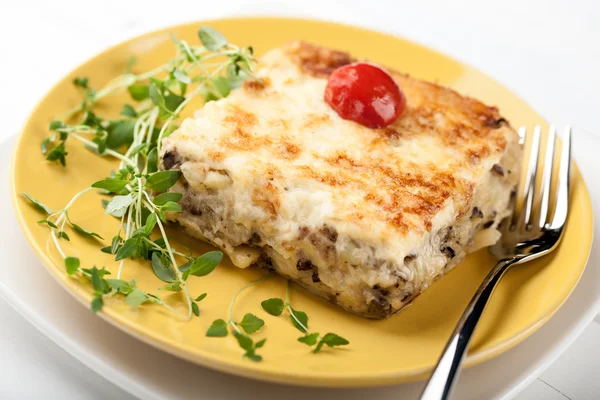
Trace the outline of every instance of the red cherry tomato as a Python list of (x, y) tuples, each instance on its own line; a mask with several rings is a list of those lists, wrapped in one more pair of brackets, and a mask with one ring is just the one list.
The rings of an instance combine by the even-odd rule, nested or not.
[(389, 74), (377, 66), (366, 63), (353, 63), (339, 68), (333, 71), (329, 78), (324, 97), (325, 102), (335, 110), (341, 118), (351, 120), (371, 128), (382, 128), (392, 123), (403, 113), (406, 107), (406, 100), (403, 93)]

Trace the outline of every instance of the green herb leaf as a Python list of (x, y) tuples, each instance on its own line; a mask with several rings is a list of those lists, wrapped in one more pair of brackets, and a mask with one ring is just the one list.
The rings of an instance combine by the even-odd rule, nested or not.
[(89, 81), (87, 77), (77, 77), (73, 80), (73, 84), (76, 86), (87, 89)]
[(136, 120), (121, 120), (117, 121), (111, 121), (108, 127), (106, 128), (108, 133), (108, 137), (106, 141), (106, 145), (112, 149), (117, 149), (124, 145), (129, 145), (132, 143)]
[(240, 325), (247, 334), (251, 334), (257, 331), (264, 326), (264, 321), (251, 313), (248, 313), (244, 315), (242, 322), (237, 325)]
[(96, 127), (101, 126), (102, 119), (97, 117), (92, 111), (88, 110), (85, 112), (84, 119), (82, 123), (82, 124), (91, 127)]
[(123, 240), (120, 236), (121, 235), (117, 235), (113, 237), (111, 242), (110, 251), (111, 254), (116, 254), (116, 253), (118, 250), (119, 246)]
[(185, 272), (189, 270), (192, 264), (193, 260), (191, 260), (187, 262), (179, 267), (179, 269), (181, 272)]
[(101, 252), (108, 254), (114, 254), (111, 251), (111, 246), (105, 246), (100, 249)]
[(121, 115), (129, 117), (136, 118), (138, 115), (134, 108), (130, 105), (129, 104), (125, 104), (122, 109), (120, 113)]
[(98, 233), (90, 231), (84, 228), (79, 225), (72, 222), (70, 222), (70, 223), (77, 232), (86, 236), (91, 237), (95, 237), (101, 239), (103, 239), (103, 237), (98, 234)]
[(114, 196), (108, 204), (105, 211), (106, 214), (112, 214), (121, 210), (125, 209), (131, 205), (133, 201), (133, 198), (131, 194), (127, 194), (129, 195), (121, 196), (122, 195)]
[(177, 81), (178, 81), (187, 85), (187, 84), (191, 84), (192, 82), (189, 76), (184, 72), (178, 69), (176, 69), (173, 71), (173, 75)]
[(137, 307), (141, 305), (147, 301), (148, 300), (148, 296), (142, 291), (138, 289), (134, 289), (126, 296), (125, 301), (130, 307)]
[(202, 294), (195, 299), (194, 301), (199, 302), (203, 300), (203, 299), (207, 297), (207, 293), (204, 293)]
[(128, 258), (132, 256), (136, 253), (138, 245), (138, 239), (136, 236), (125, 241), (122, 247), (117, 251), (115, 261), (118, 261), (122, 259)]
[(149, 98), (149, 86), (147, 85), (132, 85), (128, 87), (128, 90), (132, 98), (137, 101), (141, 101), (146, 99)]
[(76, 273), (78, 270), (80, 266), (80, 261), (78, 258), (74, 257), (66, 257), (65, 260), (65, 265), (68, 275), (72, 275)]
[(247, 351), (252, 351), (253, 349), (253, 341), (249, 336), (235, 332), (234, 331), (234, 335), (236, 338), (240, 347)]
[(165, 108), (171, 112), (174, 113), (181, 104), (185, 99), (186, 98), (175, 94), (171, 92), (170, 91), (166, 97), (165, 95)]
[(191, 305), (193, 314), (196, 316), (199, 316), (199, 309), (198, 305), (194, 302), (192, 302)]
[(213, 86), (216, 92), (220, 98), (223, 98), (228, 96), (231, 90), (228, 80), (224, 77), (222, 76), (218, 76), (213, 79)]
[(63, 231), (59, 231), (57, 234), (58, 239), (63, 238), (67, 241), (70, 241), (70, 238), (67, 233)]
[(330, 347), (340, 346), (349, 344), (349, 341), (344, 338), (337, 335), (333, 333), (328, 333), (324, 335), (317, 345), (318, 346), (314, 349), (314, 353), (319, 352), (322, 348), (324, 344)]
[(173, 282), (176, 277), (174, 271), (170, 267), (170, 263), (168, 259), (162, 255), (156, 252), (152, 252), (152, 267), (156, 276), (160, 279), (165, 282)]
[(263, 346), (266, 341), (264, 339), (255, 345), (250, 337), (239, 333), (234, 331), (234, 336), (235, 336), (239, 344), (246, 352), (244, 356), (255, 362), (259, 362), (263, 359), (261, 356), (256, 354), (255, 350), (258, 348)]
[(207, 338), (208, 337), (223, 337), (227, 336), (228, 333), (227, 328), (227, 323), (222, 319), (218, 319), (214, 321), (213, 321), (212, 325), (211, 325), (206, 333)]
[(162, 304), (162, 301), (159, 297), (155, 295), (150, 293), (146, 293), (148, 301), (153, 301), (159, 304)]
[(255, 349), (257, 349), (263, 347), (266, 342), (266, 339), (263, 339), (261, 340), (254, 345)]
[(64, 142), (61, 142), (61, 143), (49, 152), (46, 157), (46, 160), (51, 161), (60, 161), (60, 163), (64, 166), (66, 166), (66, 158), (65, 158), (68, 153), (65, 151)]
[(147, 172), (149, 173), (153, 173), (157, 171), (158, 169), (158, 156), (157, 149), (156, 147), (149, 151), (149, 152), (147, 156)]
[(101, 295), (109, 291), (108, 285), (103, 278), (104, 275), (110, 273), (104, 269), (100, 270), (94, 267), (86, 271), (90, 272), (90, 279), (95, 292), (97, 295)]
[(208, 92), (204, 93), (204, 102), (207, 103), (211, 101), (218, 100), (219, 98), (211, 91), (206, 91)]
[(107, 132), (103, 130), (99, 130), (96, 135), (92, 140), (97, 146), (96, 151), (101, 155), (106, 151), (108, 134), (107, 133)]
[(133, 289), (129, 283), (123, 280), (119, 279), (106, 279), (105, 281), (107, 282), (111, 289), (115, 290), (118, 292), (125, 294), (129, 294)]
[(46, 154), (47, 153), (50, 142), (50, 138), (45, 138), (41, 143), (41, 152), (42, 154)]
[(319, 335), (318, 333), (313, 333), (299, 338), (298, 337), (298, 341), (306, 344), (310, 346), (316, 345)]
[(231, 63), (226, 70), (226, 77), (228, 81), (230, 89), (240, 88), (243, 83), (249, 76), (236, 65)]
[(223, 47), (227, 46), (228, 42), (224, 35), (212, 28), (207, 26), (202, 26), (198, 31), (198, 35), (202, 43), (208, 50), (213, 51), (217, 51)]
[(164, 95), (161, 90), (159, 86), (154, 82), (152, 82), (149, 87), (149, 96), (154, 105), (155, 105), (162, 109), (165, 109), (165, 100)]
[(261, 305), (264, 310), (270, 314), (274, 316), (279, 316), (282, 314), (285, 305), (283, 300), (279, 298), (270, 298), (272, 299), (265, 300), (261, 302)]
[(164, 211), (178, 212), (182, 212), (182, 210), (181, 206), (177, 203), (170, 201), (169, 201), (162, 206), (161, 205), (161, 210)]
[(151, 234), (157, 222), (157, 218), (156, 214), (152, 213), (153, 214), (150, 214), (146, 220), (145, 226), (144, 228), (147, 235)]
[(177, 182), (181, 175), (180, 171), (171, 170), (162, 171), (156, 172), (150, 175), (146, 181), (146, 187), (153, 190), (160, 192), (164, 191), (170, 188)]
[(130, 156), (132, 157), (144, 150), (147, 146), (147, 144), (143, 143), (138, 145), (137, 145), (130, 149)]
[(104, 180), (98, 181), (92, 184), (91, 187), (107, 190), (109, 192), (118, 193), (130, 182), (126, 180), (109, 178)]
[(64, 122), (58, 120), (54, 120), (49, 123), (49, 130), (54, 131), (58, 130), (59, 129), (63, 129), (67, 126), (64, 123)]
[(90, 306), (90, 308), (93, 313), (95, 313), (99, 312), (102, 308), (104, 303), (103, 304), (103, 300), (102, 296), (95, 296), (92, 300)]
[(45, 224), (55, 229), (58, 229), (57, 225), (52, 222), (52, 221), (45, 219), (38, 221), (38, 224), (42, 225)]
[(51, 214), (52, 210), (44, 204), (34, 198), (26, 192), (23, 192), (23, 196), (24, 196), (39, 210), (46, 213), (47, 214)]
[(181, 199), (183, 195), (182, 193), (172, 192), (166, 192), (158, 195), (153, 199), (153, 203), (160, 206), (165, 204), (169, 202), (173, 202), (177, 203)]
[(190, 269), (187, 269), (182, 275), (182, 279), (183, 281), (187, 281), (188, 278), (190, 274)]
[[(290, 314), (290, 318), (294, 326), (303, 333), (306, 333), (306, 329), (304, 328), (308, 328), (308, 318), (306, 313), (305, 312), (294, 310), (292, 307), (292, 312), (295, 316), (297, 318), (295, 318), (291, 315)], [(299, 320), (302, 324), (301, 326), (298, 322)]]
[(176, 292), (181, 292), (182, 290), (181, 286), (181, 282), (177, 281), (174, 281), (174, 282), (167, 284), (162, 287), (162, 289), (169, 291)]
[[(125, 214), (126, 210), (127, 209), (122, 209), (109, 214), (116, 218), (120, 218)], [(101, 202), (104, 209), (108, 206), (109, 202), (108, 200), (104, 199), (102, 199)]]
[(190, 268), (186, 273), (196, 276), (205, 276), (211, 273), (221, 262), (224, 254), (220, 251), (212, 251), (206, 253), (199, 257), (195, 260)]
[(262, 361), (262, 356), (258, 355), (253, 351), (251, 352), (247, 352), (245, 355), (245, 357), (249, 358), (251, 361), (258, 362)]

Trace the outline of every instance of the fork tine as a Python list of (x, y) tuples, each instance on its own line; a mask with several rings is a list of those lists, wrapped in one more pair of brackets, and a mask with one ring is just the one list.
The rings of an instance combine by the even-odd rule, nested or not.
[(554, 152), (556, 135), (556, 127), (551, 124), (548, 137), (547, 148), (545, 155), (544, 166), (542, 180), (542, 196), (540, 206), (539, 227), (542, 228), (546, 225), (548, 214), (551, 184), (553, 169)]
[[(518, 201), (518, 191), (520, 179), (511, 195), (509, 202), (508, 209), (512, 211), (510, 219), (508, 220), (508, 224), (504, 226), (507, 231), (512, 231), (516, 228), (518, 221), (519, 215), (520, 215), (517, 209)], [(521, 126), (518, 130), (519, 139), (518, 143), (523, 150), (526, 141), (527, 131), (525, 126)]]
[(562, 228), (566, 221), (568, 209), (569, 195), (570, 172), (571, 162), (571, 127), (567, 124), (564, 135), (561, 154), (560, 167), (558, 175), (558, 185), (556, 205), (555, 207), (554, 216), (550, 225), (550, 229), (558, 229)]
[(537, 168), (540, 144), (541, 128), (540, 126), (536, 126), (534, 130), (531, 147), (529, 160), (524, 189), (524, 199), (523, 205), (524, 209), (521, 215), (520, 221), (522, 222), (521, 228), (525, 230), (529, 228), (531, 223), (533, 210), (535, 189), (536, 185)]

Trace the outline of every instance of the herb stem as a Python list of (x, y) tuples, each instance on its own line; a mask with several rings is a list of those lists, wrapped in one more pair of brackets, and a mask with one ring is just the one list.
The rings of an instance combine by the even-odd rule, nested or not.
[(147, 201), (144, 201), (144, 203), (150, 210), (157, 209), (156, 205), (152, 202), (152, 200), (149, 195), (146, 191), (143, 191), (143, 195), (146, 197)]
[(270, 275), (266, 275), (259, 279), (249, 283), (238, 290), (235, 294), (231, 301), (229, 310), (228, 319), (228, 323), (240, 334), (242, 334), (241, 330), (237, 326), (233, 319), (233, 311), (235, 302), (240, 294), (245, 290), (253, 286), (265, 281), (270, 278)]
[(53, 228), (51, 228), (51, 236), (59, 253), (63, 259), (63, 260), (67, 258), (66, 254), (64, 252), (61, 247), (57, 237), (56, 236), (55, 229)]
[[(154, 107), (149, 117), (149, 121), (148, 134), (146, 135), (146, 139), (145, 141), (147, 145), (149, 145), (151, 141), (158, 116), (158, 111), (159, 113), (158, 107)], [(146, 169), (145, 167), (144, 170)]]
[(137, 226), (140, 227), (142, 226), (142, 192), (144, 192), (143, 187), (143, 183), (141, 178), (138, 178), (138, 187), (137, 206), (137, 210), (136, 216)]
[[(185, 106), (195, 97), (203, 91), (204, 84), (200, 85), (188, 96), (185, 99), (176, 109), (173, 113), (174, 115), (178, 115)], [(159, 154), (161, 149), (162, 143), (162, 139), (166, 130), (171, 123), (174, 119), (174, 117), (172, 114), (165, 122), (162, 127), (157, 140), (157, 150)], [(226, 62), (216, 69), (206, 78), (205, 82), (214, 77), (218, 74), (225, 68), (229, 66), (230, 62)]]
[(66, 214), (66, 213), (68, 210), (74, 203), (79, 197), (88, 192), (95, 189), (92, 187), (88, 187), (75, 194), (69, 202), (64, 208), (62, 211)]
[[(175, 57), (175, 59), (156, 68), (152, 70), (142, 74), (136, 76), (136, 81), (140, 81), (148, 79), (157, 75), (162, 72), (167, 71), (168, 71), (170, 66), (172, 62), (173, 61), (179, 57)], [(180, 55), (179, 58), (181, 57)]]
[(176, 275), (177, 279), (181, 284), (185, 297), (188, 308), (188, 314), (185, 319), (190, 319), (192, 315), (192, 311), (191, 298), (185, 282), (182, 278), (182, 274), (178, 267), (174, 256), (161, 220), (157, 217), (157, 224), (160, 230), (166, 246), (168, 252), (171, 259), (173, 269)]
[(157, 141), (157, 150), (159, 154), (162, 144), (162, 139), (167, 129), (175, 118), (174, 115), (176, 115), (196, 96), (201, 93), (203, 85), (198, 86), (193, 92), (188, 95), (185, 99), (176, 109), (173, 113), (165, 122), (161, 128)]
[(133, 84), (137, 81), (137, 77), (132, 74), (124, 74), (126, 75), (121, 75), (115, 78), (110, 81), (101, 89), (95, 94), (94, 99), (98, 100), (120, 89), (123, 89)]
[[(79, 197), (95, 188), (88, 187), (75, 194), (64, 208), (58, 212), (50, 215), (48, 219), (52, 218), (53, 215), (59, 215), (56, 221), (56, 225), (61, 227), (59, 228), (63, 231), (64, 226), (68, 219), (68, 215), (67, 213), (69, 209), (75, 202)], [(51, 227), (50, 227), (52, 239), (59, 253), (64, 260), (67, 257), (62, 248), (60, 244), (56, 235), (56, 229)]]
[(288, 279), (286, 286), (285, 301), (288, 311), (297, 324), (303, 328), (305, 332), (305, 334), (310, 335), (311, 331), (297, 318), (291, 306), (290, 301), (289, 290), (290, 286), (290, 282)]
[[(162, 188), (148, 182), (155, 176), (162, 179), (165, 171), (158, 171), (157, 156), (161, 149), (162, 139), (174, 131), (174, 121), (196, 96), (206, 96), (206, 100), (223, 97), (242, 80), (252, 76), (251, 66), (255, 61), (250, 48), (240, 48), (227, 42), (222, 36), (207, 28), (199, 36), (204, 45), (192, 46), (173, 37), (177, 53), (169, 61), (149, 71), (138, 74), (132, 73), (130, 61), (125, 73), (110, 80), (98, 90), (88, 87), (88, 77), (78, 77), (72, 82), (83, 90), (85, 97), (79, 105), (59, 115), (49, 126), (51, 133), (42, 143), (42, 151), (48, 161), (59, 161), (65, 167), (65, 144), (70, 136), (100, 156), (112, 157), (119, 161), (119, 169), (95, 186), (117, 195), (104, 206), (120, 219), (119, 229), (110, 246), (102, 247), (102, 251), (110, 250), (119, 261), (116, 278), (121, 280), (125, 261), (131, 258), (148, 258), (149, 251), (159, 251), (161, 256), (169, 260), (177, 280), (172, 285), (180, 286), (187, 304), (187, 314), (178, 304), (166, 305), (158, 288), (158, 295), (144, 292), (145, 298), (138, 293), (127, 302), (134, 307), (147, 302), (160, 304), (177, 315), (189, 320), (199, 309), (190, 295), (185, 280), (190, 272), (183, 274), (176, 261), (196, 262), (197, 258), (188, 250), (189, 254), (179, 251), (170, 243), (165, 230), (166, 221), (164, 211), (175, 208), (166, 204), (154, 205), (152, 189), (163, 192), (177, 182), (170, 178), (168, 187), (158, 179)], [(95, 296), (92, 302), (92, 311), (97, 312), (102, 308), (102, 299), (119, 293), (128, 296), (135, 288), (135, 284), (104, 279), (105, 270), (79, 268), (79, 258), (66, 255), (61, 246), (61, 239), (70, 240), (64, 225), (84, 235), (100, 237), (97, 233), (88, 231), (71, 221), (68, 212), (75, 202), (84, 194), (96, 188), (88, 187), (74, 195), (62, 210), (53, 210), (34, 199), (29, 199), (49, 215), (39, 223), (48, 225), (51, 229), (52, 241), (63, 258), (69, 274), (77, 273), (93, 282)], [(138, 101), (137, 106), (124, 105), (121, 114), (128, 119), (109, 120), (95, 115), (97, 104), (106, 97), (128, 90), (134, 100)], [(147, 207), (156, 218), (153, 226), (158, 225), (164, 245), (152, 240), (153, 232), (147, 232), (143, 217)], [(242, 326), (233, 322), (233, 309), (235, 301), (243, 290), (267, 279), (267, 275), (239, 290), (232, 301), (229, 312), (229, 323), (237, 333), (242, 334)], [(210, 35), (219, 45), (212, 44), (204, 35)], [(70, 124), (63, 120), (75, 120), (77, 116), (80, 120)], [(118, 150), (120, 145), (128, 147), (122, 152)], [(100, 288), (98, 280), (104, 283)]]
[[(161, 252), (165, 252), (166, 250), (154, 242), (145, 238), (144, 239), (148, 244), (161, 251)], [(173, 254), (180, 256), (184, 258), (189, 259), (189, 255), (185, 254), (175, 250), (172, 250)]]
[[(127, 216), (126, 229), (125, 233), (125, 237), (124, 241), (127, 241), (129, 238), (131, 229), (132, 221), (132, 212), (133, 208), (134, 207), (130, 206), (128, 207)], [(117, 275), (117, 279), (120, 279), (121, 277), (124, 261), (124, 259), (120, 261), (118, 270)]]
[[(134, 166), (134, 164), (127, 158), (121, 154), (117, 152), (110, 149), (105, 149), (105, 153), (121, 160), (129, 165)], [(73, 132), (68, 135), (70, 136), (95, 149), (98, 150), (98, 145), (95, 143), (84, 138)]]

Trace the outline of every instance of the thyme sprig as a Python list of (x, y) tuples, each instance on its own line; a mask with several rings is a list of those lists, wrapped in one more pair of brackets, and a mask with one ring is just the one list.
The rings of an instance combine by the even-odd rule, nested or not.
[(317, 353), (321, 351), (324, 345), (332, 347), (348, 345), (349, 341), (342, 337), (336, 334), (331, 332), (321, 335), (317, 332), (311, 332), (308, 327), (308, 317), (305, 312), (294, 309), (290, 303), (289, 290), (290, 283), (288, 281), (286, 286), (285, 301), (279, 298), (273, 298), (265, 300), (261, 303), (262, 308), (268, 313), (274, 316), (280, 316), (284, 310), (288, 311), (292, 324), (304, 335), (296, 339), (300, 342), (312, 347), (315, 346), (312, 352)]
[(256, 354), (256, 350), (264, 346), (266, 339), (263, 339), (255, 343), (250, 335), (261, 329), (264, 325), (264, 320), (251, 313), (246, 313), (240, 322), (235, 322), (233, 316), (234, 306), (237, 299), (242, 292), (249, 288), (267, 280), (270, 276), (268, 275), (250, 283), (238, 290), (232, 299), (229, 310), (228, 320), (220, 319), (215, 320), (206, 332), (206, 336), (211, 337), (226, 337), (228, 334), (228, 324), (232, 329), (232, 333), (236, 339), (240, 347), (245, 351), (244, 356), (253, 361), (258, 362), (262, 360), (262, 356)]
[[(225, 97), (246, 78), (254, 76), (252, 70), (255, 62), (252, 47), (239, 47), (229, 43), (223, 35), (208, 27), (201, 27), (197, 33), (202, 45), (192, 45), (172, 37), (177, 52), (171, 60), (149, 71), (137, 74), (132, 72), (133, 62), (129, 63), (126, 72), (112, 80), (99, 90), (92, 88), (88, 77), (76, 77), (73, 82), (84, 94), (80, 104), (60, 115), (49, 124), (50, 135), (41, 142), (41, 150), (48, 160), (67, 166), (68, 142), (77, 140), (96, 155), (116, 158), (120, 161), (119, 168), (108, 177), (76, 193), (64, 208), (54, 210), (24, 192), (25, 197), (46, 217), (38, 222), (49, 227), (52, 241), (63, 260), (68, 274), (88, 278), (94, 289), (91, 311), (99, 312), (106, 298), (119, 294), (125, 296), (125, 302), (134, 308), (147, 302), (161, 305), (186, 320), (200, 313), (198, 303), (206, 297), (206, 293), (192, 297), (185, 283), (190, 276), (204, 276), (212, 272), (221, 261), (224, 254), (216, 250), (198, 257), (178, 250), (170, 242), (165, 230), (168, 213), (182, 212), (178, 202), (182, 197), (180, 193), (166, 191), (175, 185), (181, 175), (180, 171), (158, 171), (158, 158), (162, 140), (178, 127), (174, 124), (187, 104), (198, 96), (203, 96), (205, 102)], [(110, 245), (102, 247), (103, 252), (113, 255), (118, 267), (115, 279), (106, 278), (112, 274), (104, 268), (83, 268), (79, 259), (66, 254), (60, 242), (72, 240), (66, 228), (99, 241), (103, 239), (98, 233), (89, 230), (70, 220), (69, 211), (80, 197), (94, 190), (112, 197), (103, 201), (105, 213), (119, 219), (120, 226)], [(137, 289), (135, 282), (121, 279), (127, 259), (147, 260), (156, 276), (166, 283), (154, 294)], [(124, 104), (121, 113), (122, 118), (112, 120), (103, 118), (95, 113), (96, 107), (106, 97), (128, 91), (136, 105)], [(181, 312), (165, 302), (160, 295), (165, 291), (182, 292), (188, 311)], [(79, 115), (80, 119), (75, 123), (68, 123)], [(156, 230), (159, 234), (158, 238), (153, 237)]]

